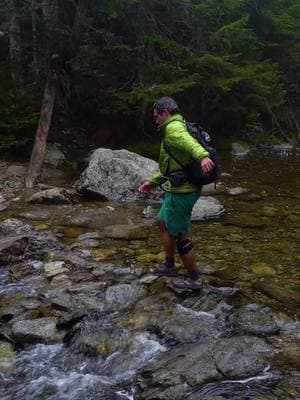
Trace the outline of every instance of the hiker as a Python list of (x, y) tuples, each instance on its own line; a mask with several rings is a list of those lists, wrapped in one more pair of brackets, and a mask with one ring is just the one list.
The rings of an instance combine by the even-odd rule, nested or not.
[[(153, 273), (159, 276), (179, 276), (175, 266), (175, 251), (176, 247), (184, 266), (189, 274), (175, 284), (178, 288), (201, 289), (201, 283), (199, 279), (199, 272), (196, 265), (196, 258), (192, 243), (188, 236), (192, 210), (201, 193), (201, 186), (190, 183), (183, 172), (182, 167), (173, 159), (175, 158), (183, 165), (187, 164), (191, 157), (197, 159), (204, 174), (208, 174), (214, 167), (213, 161), (209, 158), (209, 154), (188, 132), (183, 118), (175, 101), (170, 97), (161, 97), (154, 105), (153, 116), (157, 125), (163, 136), (160, 152), (159, 163), (159, 171), (139, 186), (138, 190), (142, 193), (150, 192), (155, 187), (160, 185), (165, 192), (164, 200), (158, 215), (158, 223), (162, 239), (165, 256), (165, 260)], [(166, 144), (174, 156), (170, 157), (166, 149)]]

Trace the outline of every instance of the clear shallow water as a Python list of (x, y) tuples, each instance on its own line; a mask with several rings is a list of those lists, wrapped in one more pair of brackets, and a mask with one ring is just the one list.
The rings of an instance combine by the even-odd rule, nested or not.
[[(246, 304), (256, 302), (269, 305), (275, 310), (286, 314), (293, 318), (299, 315), (298, 297), (300, 278), (300, 178), (300, 164), (299, 155), (290, 156), (256, 153), (244, 159), (235, 160), (227, 164), (225, 171), (231, 173), (232, 177), (227, 183), (228, 187), (240, 186), (249, 189), (249, 193), (239, 196), (218, 195), (218, 198), (227, 210), (226, 215), (219, 220), (194, 224), (192, 234), (200, 261), (214, 266), (217, 271), (216, 275), (203, 277), (216, 285), (229, 285), (239, 287), (243, 290), (242, 302)], [(146, 363), (156, 354), (165, 350), (159, 342), (148, 336), (142, 334), (134, 339), (135, 344), (132, 348), (134, 356), (127, 368), (113, 376), (108, 373), (110, 364), (120, 356), (116, 351), (104, 362), (102, 357), (89, 358), (72, 351), (63, 345), (38, 345), (20, 351), (17, 356), (16, 368), (12, 376), (0, 378), (0, 397), (4, 400), (13, 400), (17, 398), (21, 400), (55, 400), (108, 399), (112, 400), (129, 399), (133, 400), (134, 395), (130, 388), (122, 387), (122, 383), (134, 375), (136, 370)], [(236, 400), (245, 399), (281, 400), (300, 399), (299, 376), (294, 370), (285, 382), (266, 371), (263, 375), (244, 381), (229, 382), (227, 381), (206, 385), (188, 400), (196, 400), (211, 396), (222, 396)], [(138, 262), (138, 256), (146, 252), (156, 254), (162, 250), (157, 230), (153, 226), (148, 239), (134, 244), (135, 251), (127, 252), (128, 248), (132, 243), (126, 241), (106, 240), (101, 241), (100, 247), (113, 250), (106, 257), (107, 261), (117, 262), (121, 265), (130, 265)], [(99, 203), (88, 202), (71, 207), (63, 207), (56, 213), (57, 207), (46, 206), (51, 212), (51, 217), (47, 224), (49, 229), (70, 236), (61, 238), (71, 243), (77, 235), (87, 230), (79, 228), (64, 228), (66, 214), (78, 212), (86, 208), (98, 207)], [(31, 289), (29, 285), (9, 282), (5, 268), (0, 275), (1, 284), (0, 293), (16, 293)], [(16, 203), (11, 209), (1, 215), (2, 219), (9, 216), (16, 217), (19, 212), (34, 208), (27, 204)], [(138, 222), (144, 205), (137, 205), (133, 207), (124, 207), (125, 211), (133, 220)], [(155, 266), (158, 261), (148, 261), (149, 266)], [(32, 222), (36, 227), (42, 222)]]

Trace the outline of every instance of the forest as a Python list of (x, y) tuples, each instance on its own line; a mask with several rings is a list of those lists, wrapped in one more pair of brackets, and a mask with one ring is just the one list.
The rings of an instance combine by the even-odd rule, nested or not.
[(222, 142), (229, 138), (239, 138), (255, 143), (277, 143), (283, 141), (298, 146), (300, 138), (300, 41), (300, 0), (294, 0), (34, 0), (2, 0), (0, 7), (0, 102), (0, 154), (8, 156), (21, 155), (29, 157), (40, 115), (41, 105), (47, 84), (51, 83), (51, 127), (48, 140), (68, 146), (73, 142), (85, 143), (89, 146), (106, 145), (116, 148), (124, 144), (151, 138), (154, 127), (151, 118), (151, 108), (155, 99), (163, 95), (171, 95), (177, 100), (186, 118), (199, 121)]

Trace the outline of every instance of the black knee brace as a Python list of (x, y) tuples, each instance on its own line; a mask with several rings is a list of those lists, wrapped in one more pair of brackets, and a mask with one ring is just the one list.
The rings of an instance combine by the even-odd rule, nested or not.
[(190, 252), (193, 248), (193, 246), (192, 242), (188, 239), (182, 239), (184, 240), (178, 239), (176, 242), (177, 249), (180, 257), (184, 256), (185, 255)]

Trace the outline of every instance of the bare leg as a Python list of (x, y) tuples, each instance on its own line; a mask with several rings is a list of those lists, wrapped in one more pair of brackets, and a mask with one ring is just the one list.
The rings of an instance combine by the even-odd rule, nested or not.
[(171, 236), (167, 230), (165, 223), (163, 220), (159, 220), (158, 223), (162, 239), (163, 246), (166, 258), (168, 257), (169, 258), (174, 259), (175, 257), (175, 253), (176, 243), (175, 239)]

